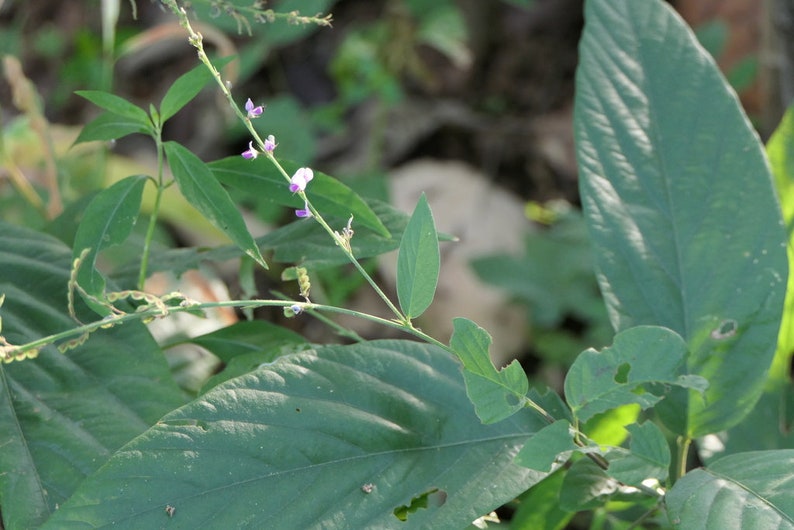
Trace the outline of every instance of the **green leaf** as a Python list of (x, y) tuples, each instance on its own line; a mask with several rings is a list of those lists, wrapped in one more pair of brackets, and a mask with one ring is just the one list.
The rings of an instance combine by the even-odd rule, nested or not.
[(516, 457), (516, 463), (528, 468), (546, 472), (553, 471), (552, 467), (556, 464), (560, 465), (565, 462), (558, 458), (564, 453), (576, 450), (578, 446), (573, 442), (573, 434), (570, 423), (566, 420), (559, 420), (543, 428), (527, 442)]
[(96, 261), (99, 253), (106, 248), (123, 243), (130, 234), (139, 214), (143, 190), (147, 177), (143, 175), (125, 177), (111, 186), (99, 192), (88, 205), (76, 233), (73, 249), (73, 258), (78, 258), (84, 249), (91, 249), (84, 258), (77, 275), (78, 284), (90, 294), (99, 298), (103, 297), (105, 286), (105, 279), (96, 267)]
[(511, 519), (509, 528), (516, 530), (565, 530), (575, 513), (562, 510), (559, 505), (559, 498), (565, 475), (565, 470), (558, 470), (533, 487), (521, 496), (516, 510)]
[(141, 124), (139, 120), (130, 118), (109, 112), (105, 112), (84, 126), (74, 144), (93, 141), (113, 141), (135, 133), (150, 134), (151, 130), (150, 128)]
[(589, 458), (580, 458), (571, 465), (565, 476), (559, 496), (559, 505), (563, 510), (574, 512), (594, 509), (605, 504), (616, 491), (618, 487), (618, 483)]
[(272, 362), (280, 356), (297, 352), (308, 348), (305, 339), (300, 335), (290, 330), (262, 320), (243, 321), (207, 334), (184, 340), (204, 348), (220, 358), (226, 365), (222, 371), (212, 376), (201, 388), (201, 394), (231, 378), (251, 372), (263, 363)]
[(669, 384), (701, 391), (708, 385), (702, 377), (683, 374), (688, 349), (679, 335), (669, 329), (652, 326), (639, 326), (616, 334), (613, 345), (599, 352), (589, 349), (581, 353), (569, 370), (564, 382), (565, 396), (574, 413), (583, 423), (596, 414), (630, 403), (637, 403), (644, 409), (653, 406), (663, 398)]
[(653, 478), (663, 482), (667, 479), (671, 458), (669, 446), (663, 434), (657, 425), (649, 421), (642, 424), (632, 424), (625, 427), (631, 435), (630, 450), (616, 448), (607, 453), (606, 457), (609, 462), (608, 472), (610, 476), (625, 484), (637, 486), (647, 479)]
[(399, 301), (402, 311), (409, 320), (419, 316), (427, 309), (432, 302), (438, 281), (440, 266), (440, 254), (437, 234), (431, 210), (423, 192), (403, 234), (398, 254), (396, 287)]
[(667, 494), (665, 499), (670, 519), (676, 529), (702, 528), (707, 530), (794, 529), (794, 474), (790, 473), (794, 466), (794, 450), (744, 452), (719, 459), (706, 468), (695, 469), (677, 481)]
[(96, 90), (82, 90), (75, 93), (107, 111), (128, 119), (132, 122), (136, 123), (146, 130), (152, 130), (152, 123), (147, 113), (139, 107), (120, 97), (110, 93)]
[[(791, 412), (794, 408), (794, 397), (791, 392), (790, 366), (794, 347), (794, 274), (788, 274), (786, 296), (776, 351), (763, 393), (750, 415), (738, 425), (725, 432), (719, 433), (720, 444), (698, 444), (700, 457), (707, 463), (716, 456), (752, 450), (794, 448), (794, 434), (788, 426), (791, 422)], [(780, 123), (768, 142), (766, 147), (779, 199), (788, 237), (787, 252), (789, 263), (794, 263), (794, 107), (789, 107)]]
[[(195, 97), (212, 79), (212, 74), (203, 63), (195, 67), (178, 78), (174, 82), (169, 88), (162, 100), (159, 108), (161, 123), (163, 123), (173, 116)], [(233, 59), (230, 57), (218, 62), (217, 68), (221, 68), (230, 62)]]
[[(0, 365), (0, 430), (2, 437), (0, 456), (0, 498), (2, 502), (2, 524), (7, 529), (36, 528), (64, 503), (83, 479), (101, 466), (113, 452), (156, 422), (161, 416), (184, 402), (178, 389), (172, 380), (161, 352), (144, 326), (133, 322), (108, 330), (98, 331), (82, 346), (63, 354), (51, 346), (44, 348), (36, 359)], [(76, 325), (66, 312), (66, 289), (70, 274), (71, 251), (58, 240), (27, 229), (0, 222), (0, 293), (7, 295), (1, 310), (4, 336), (13, 344), (20, 344), (72, 328)], [(78, 306), (78, 317), (89, 322), (95, 315), (83, 306)]]
[[(270, 161), (263, 157), (252, 160), (246, 160), (239, 156), (233, 156), (207, 164), (217, 179), (224, 184), (264, 197), (276, 204), (302, 209), (303, 205), (298, 196), (289, 191), (287, 180)], [(335, 216), (345, 220), (354, 215), (354, 227), (363, 226), (377, 233), (383, 237), (389, 237), (390, 233), (366, 202), (348, 187), (336, 179), (318, 171), (314, 171), (314, 178), (306, 189), (306, 194), (316, 208), (325, 216)], [(278, 160), (288, 174), (293, 174), (300, 166), (292, 161)]]
[(264, 268), (268, 267), (247, 227), (240, 213), (226, 191), (217, 181), (205, 163), (184, 147), (175, 142), (165, 142), (164, 147), (171, 169), (183, 195), (205, 218), (222, 231), (242, 250)]
[(483, 423), (495, 423), (511, 416), (524, 407), (529, 384), (525, 373), (516, 359), (499, 371), (495, 368), (489, 356), (489, 348), (492, 341), (489, 334), (470, 320), (456, 317), (453, 321), (453, 332), (449, 346), (460, 359), (464, 367), (463, 374), (467, 393), (475, 407), (476, 413)]
[(785, 238), (767, 164), (758, 138), (729, 85), (678, 15), (661, 0), (592, 0), (586, 3), (586, 22), (576, 83), (575, 124), (582, 200), (597, 258), (598, 278), (615, 328), (620, 331), (642, 324), (665, 326), (679, 333), (689, 346), (688, 372), (709, 377), (709, 387), (704, 396), (686, 392), (657, 409), (670, 427), (681, 435), (696, 436), (723, 430), (744, 418), (759, 397), (774, 351), (787, 277)]
[[(377, 341), (365, 344), (321, 347), (314, 353), (285, 356), (251, 374), (228, 381), (188, 405), (162, 418), (157, 425), (119, 451), (99, 472), (84, 482), (70, 501), (61, 506), (44, 528), (70, 529), (89, 523), (96, 527), (113, 524), (117, 528), (157, 528), (170, 522), (184, 528), (214, 527), (219, 528), (461, 528), (538, 482), (544, 475), (515, 465), (512, 460), (522, 443), (542, 426), (536, 414), (527, 411), (497, 425), (482, 425), (470, 410), (456, 363), (448, 353), (436, 347), (405, 341)], [(407, 523), (400, 522), (394, 511), (436, 488), (443, 495), (443, 503), (407, 513)], [(165, 512), (167, 506), (175, 508), (171, 522)]]
[(236, 356), (265, 351), (274, 348), (305, 343), (305, 339), (300, 335), (283, 327), (261, 320), (242, 321), (210, 333), (191, 338), (184, 341), (198, 345), (208, 350), (225, 362), (229, 362)]

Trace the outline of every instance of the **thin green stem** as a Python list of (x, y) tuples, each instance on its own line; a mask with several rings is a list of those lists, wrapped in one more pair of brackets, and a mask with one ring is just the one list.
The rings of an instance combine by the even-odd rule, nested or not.
[[(403, 314), (397, 308), (358, 261), (353, 254), (349, 247), (349, 243), (332, 229), (311, 203), (307, 201), (306, 203), (312, 213), (312, 215), (340, 248), (348, 259), (370, 285), (376, 293), (384, 302), (400, 323), (404, 324), (408, 327), (413, 327)], [(300, 191), (300, 196), (305, 199), (305, 194)]]
[(235, 307), (239, 308), (280, 307), (297, 306), (306, 311), (319, 311), (344, 314), (349, 315), (385, 326), (403, 331), (449, 351), (449, 347), (413, 327), (407, 327), (402, 323), (349, 309), (319, 304), (286, 300), (236, 300), (201, 303), (193, 303), (168, 307), (165, 313), (159, 307), (153, 307), (130, 313), (114, 314), (103, 319), (31, 341), (25, 344), (8, 347), (4, 353), (8, 357), (42, 348), (42, 347), (93, 332), (101, 328), (112, 327), (130, 321), (141, 320), (145, 321), (154, 318), (164, 317), (174, 313), (193, 312), (222, 307)]
[(152, 242), (156, 226), (163, 193), (165, 188), (163, 180), (163, 168), (164, 164), (162, 140), (160, 133), (160, 127), (158, 126), (155, 140), (156, 144), (158, 175), (155, 184), (155, 198), (154, 203), (145, 235), (138, 280), (137, 288), (143, 291), (148, 272), (148, 265)]
[(681, 436), (677, 438), (677, 463), (673, 480), (675, 482), (686, 474), (689, 451), (692, 440), (689, 436)]

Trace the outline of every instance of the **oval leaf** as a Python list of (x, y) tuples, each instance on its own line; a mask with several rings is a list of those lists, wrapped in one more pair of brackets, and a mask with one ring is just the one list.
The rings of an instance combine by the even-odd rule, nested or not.
[(597, 254), (599, 280), (616, 330), (644, 324), (664, 326), (679, 333), (690, 347), (689, 373), (709, 376), (709, 387), (704, 397), (690, 393), (657, 409), (671, 428), (690, 437), (720, 431), (740, 421), (751, 409), (760, 394), (774, 352), (787, 276), (785, 237), (762, 146), (735, 96), (716, 66), (677, 14), (661, 0), (592, 0), (586, 3), (586, 27), (580, 47), (575, 117), (582, 201)]
[[(69, 529), (89, 523), (96, 527), (112, 524), (116, 528), (158, 528), (172, 522), (179, 527), (252, 528), (461, 528), (538, 482), (545, 475), (515, 465), (512, 460), (522, 443), (542, 426), (538, 416), (527, 411), (497, 425), (483, 425), (471, 411), (454, 358), (439, 348), (406, 341), (378, 341), (360, 345), (322, 347), (314, 353), (286, 356), (254, 373), (225, 382), (190, 404), (162, 418), (158, 424), (124, 448), (55, 513), (45, 528)], [(411, 500), (431, 496), (437, 502), (421, 508)], [(173, 521), (165, 509), (172, 507)], [(396, 514), (408, 518), (404, 524)]]
[(431, 210), (423, 192), (404, 232), (400, 245), (398, 256), (396, 285), (399, 303), (408, 320), (420, 316), (429, 306), (433, 300), (440, 270), (440, 254), (437, 234)]
[(249, 232), (241, 215), (227, 192), (217, 181), (205, 163), (184, 147), (175, 142), (165, 142), (164, 147), (171, 169), (183, 195), (206, 219), (229, 236), (234, 243), (265, 269), (267, 265), (255, 241)]
[(582, 423), (595, 415), (631, 403), (638, 403), (644, 410), (661, 401), (669, 384), (703, 391), (707, 384), (704, 378), (683, 374), (688, 349), (679, 335), (669, 329), (651, 326), (638, 326), (615, 335), (614, 344), (600, 352), (590, 349), (581, 353), (571, 367), (564, 381), (565, 396), (573, 412)]
[(99, 252), (106, 248), (123, 243), (130, 234), (139, 214), (142, 194), (147, 177), (142, 175), (126, 177), (98, 193), (89, 204), (76, 232), (73, 250), (73, 257), (78, 257), (86, 247), (90, 250), (80, 267), (77, 277), (77, 283), (91, 295), (101, 298), (104, 292), (105, 280), (96, 267), (96, 260)]
[[(63, 354), (51, 346), (44, 348), (36, 359), (0, 365), (0, 430), (2, 441), (0, 462), (0, 498), (2, 502), (2, 524), (7, 528), (37, 528), (67, 499), (82, 480), (101, 466), (113, 452), (156, 422), (161, 416), (184, 403), (181, 392), (172, 380), (161, 351), (144, 326), (130, 322), (116, 328), (95, 332), (84, 345)], [(20, 227), (0, 222), (0, 292), (7, 296), (1, 310), (4, 336), (13, 344), (20, 344), (75, 327), (75, 323), (66, 311), (65, 303), (72, 259), (70, 249), (54, 238)], [(78, 307), (78, 316), (88, 322), (94, 315), (83, 307)]]
[(763, 529), (794, 530), (794, 475), (791, 471), (794, 467), (794, 450), (744, 452), (719, 459), (707, 468), (693, 470), (680, 479), (668, 493), (665, 500), (670, 519), (674, 526), (681, 529), (730, 530)]

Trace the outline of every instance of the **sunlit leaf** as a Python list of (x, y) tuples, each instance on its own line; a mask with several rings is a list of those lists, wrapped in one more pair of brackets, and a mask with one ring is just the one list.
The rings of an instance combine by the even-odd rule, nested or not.
[(643, 324), (668, 327), (683, 337), (690, 351), (687, 372), (709, 378), (706, 394), (678, 391), (656, 409), (667, 425), (679, 434), (695, 436), (724, 430), (744, 418), (760, 395), (773, 355), (787, 279), (785, 235), (762, 146), (734, 93), (711, 58), (678, 15), (661, 0), (590, 0), (585, 4), (586, 21), (576, 82), (575, 125), (582, 201), (597, 257), (598, 278), (615, 328), (619, 331)]
[[(52, 516), (45, 528), (58, 529), (111, 525), (117, 528), (155, 528), (172, 523), (185, 528), (211, 527), (222, 528), (461, 528), (537, 483), (544, 475), (516, 465), (511, 461), (522, 444), (541, 426), (537, 416), (527, 411), (497, 425), (483, 425), (471, 411), (455, 359), (439, 348), (403, 341), (377, 341), (361, 345), (321, 347), (316, 352), (287, 356), (248, 375), (225, 382), (188, 405), (162, 418), (154, 427), (121, 450)], [(421, 507), (421, 498), (432, 493), (435, 501)], [(168, 506), (174, 508), (172, 520), (165, 511)], [(404, 524), (396, 514), (407, 517)]]

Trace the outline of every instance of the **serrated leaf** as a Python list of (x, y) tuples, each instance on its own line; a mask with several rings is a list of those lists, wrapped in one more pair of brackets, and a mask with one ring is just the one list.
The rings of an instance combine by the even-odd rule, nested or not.
[(495, 423), (511, 416), (524, 407), (529, 384), (525, 373), (516, 359), (500, 371), (495, 368), (489, 356), (489, 348), (492, 341), (489, 334), (470, 320), (456, 317), (453, 321), (453, 333), (450, 340), (450, 347), (460, 359), (464, 367), (463, 373), (467, 393), (475, 407), (476, 413), (483, 423)]
[(73, 257), (78, 258), (85, 248), (90, 250), (84, 258), (77, 275), (78, 284), (91, 295), (102, 298), (105, 287), (105, 279), (96, 267), (96, 261), (99, 253), (106, 248), (123, 243), (130, 234), (139, 214), (143, 190), (147, 177), (142, 174), (125, 178), (98, 193), (88, 205), (75, 235)]
[(667, 494), (665, 500), (670, 519), (674, 526), (683, 530), (698, 528), (709, 530), (732, 530), (765, 529), (788, 530), (794, 529), (794, 474), (790, 473), (794, 466), (794, 450), (782, 450), (741, 453), (722, 458), (707, 467), (693, 470), (677, 481)]
[[(212, 81), (212, 75), (206, 66), (202, 63), (182, 75), (174, 81), (162, 99), (159, 110), (161, 123), (166, 121), (180, 110), (196, 96), (198, 95), (208, 82)], [(217, 61), (216, 68), (220, 69), (231, 61), (234, 57), (228, 57)]]
[(687, 346), (673, 330), (652, 326), (639, 326), (617, 334), (611, 347), (605, 348), (600, 352), (590, 349), (583, 351), (571, 367), (564, 381), (565, 395), (568, 403), (579, 420), (584, 422), (596, 414), (634, 402), (645, 409), (657, 404), (664, 396), (668, 384), (703, 391), (707, 385), (705, 378), (682, 375), (687, 355)]
[[(761, 145), (738, 100), (712, 60), (677, 14), (661, 0), (592, 0), (586, 3), (586, 22), (576, 83), (575, 124), (582, 201), (597, 254), (598, 277), (616, 330), (647, 324), (668, 327), (681, 335), (689, 346), (688, 372), (708, 377), (710, 385), (704, 396), (688, 392), (656, 409), (670, 428), (683, 435), (696, 436), (723, 430), (744, 418), (759, 397), (774, 350), (787, 277), (787, 267), (781, 219)], [(725, 323), (734, 323), (734, 332), (727, 335), (719, 332)]]
[[(224, 184), (265, 197), (274, 203), (295, 208), (302, 208), (303, 204), (297, 196), (289, 191), (288, 182), (272, 163), (263, 156), (253, 160), (246, 160), (239, 156), (233, 156), (207, 164), (217, 179)], [(318, 210), (325, 216), (338, 217), (345, 220), (354, 215), (354, 227), (363, 226), (384, 237), (390, 237), (389, 231), (366, 202), (351, 189), (336, 179), (318, 171), (314, 171), (314, 178), (306, 189), (306, 194)], [(288, 174), (292, 175), (301, 166), (288, 160), (278, 160)]]
[(667, 478), (671, 458), (669, 446), (661, 430), (652, 421), (641, 424), (634, 424), (626, 426), (631, 436), (630, 450), (616, 448), (607, 453), (606, 457), (609, 462), (608, 472), (610, 476), (625, 484), (637, 486), (647, 479), (652, 478), (664, 482)]
[(404, 231), (400, 245), (397, 264), (396, 288), (401, 309), (409, 320), (419, 316), (429, 307), (434, 297), (440, 270), (440, 255), (437, 232), (431, 211), (423, 192)]
[(126, 118), (147, 130), (151, 130), (152, 124), (148, 114), (143, 109), (116, 95), (107, 92), (95, 90), (82, 90), (75, 93), (107, 111)]
[(205, 218), (222, 231), (249, 256), (264, 268), (269, 268), (247, 228), (241, 214), (226, 191), (217, 181), (205, 163), (184, 147), (175, 142), (165, 142), (164, 148), (170, 166), (182, 194)]
[[(498, 425), (482, 425), (470, 410), (456, 363), (448, 353), (436, 347), (405, 341), (377, 341), (366, 344), (322, 347), (314, 353), (287, 356), (251, 374), (224, 383), (188, 405), (172, 413), (120, 451), (52, 516), (45, 528), (70, 529), (89, 522), (95, 526), (112, 525), (117, 528), (156, 528), (168, 522), (187, 529), (208, 526), (227, 528), (460, 528), (539, 481), (544, 475), (515, 465), (512, 460), (521, 444), (541, 426), (537, 416), (528, 411)], [(418, 509), (403, 524), (393, 511), (434, 488), (445, 494), (443, 505)], [(175, 510), (171, 520), (164, 511), (169, 505)]]
[(133, 133), (150, 134), (150, 129), (143, 125), (137, 120), (109, 112), (106, 112), (101, 114), (82, 128), (74, 144), (92, 141), (114, 141)]
[[(51, 346), (44, 348), (36, 359), (0, 365), (0, 428), (2, 443), (0, 454), (0, 496), (2, 500), (2, 524), (6, 528), (36, 528), (69, 497), (82, 480), (101, 466), (115, 450), (145, 430), (164, 414), (185, 402), (170, 375), (160, 350), (144, 326), (131, 322), (117, 328), (95, 332), (83, 346), (63, 354)], [(66, 310), (66, 290), (70, 275), (71, 251), (58, 240), (27, 229), (0, 222), (0, 292), (6, 295), (0, 313), (3, 319), (3, 334), (11, 343), (20, 344), (75, 327)], [(97, 316), (78, 303), (78, 316), (86, 322)]]

